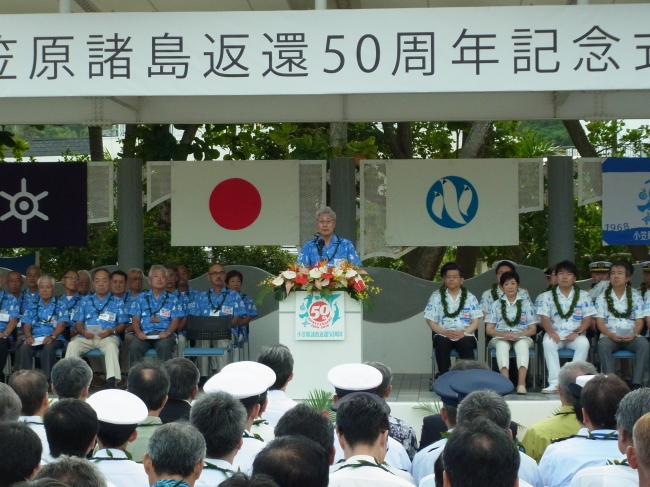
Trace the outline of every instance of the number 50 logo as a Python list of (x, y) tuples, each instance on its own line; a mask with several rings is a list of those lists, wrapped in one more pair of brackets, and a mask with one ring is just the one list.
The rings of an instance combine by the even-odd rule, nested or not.
[(332, 314), (330, 305), (325, 300), (318, 300), (313, 302), (309, 308), (307, 318), (312, 327), (321, 329), (326, 328), (332, 325)]

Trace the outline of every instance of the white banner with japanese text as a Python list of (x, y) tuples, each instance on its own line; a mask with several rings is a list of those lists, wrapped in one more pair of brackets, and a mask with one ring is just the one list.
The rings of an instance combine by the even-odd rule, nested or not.
[(345, 340), (345, 292), (334, 292), (326, 295), (315, 292), (313, 293), (298, 293), (296, 300), (296, 340)]
[(318, 11), (47, 14), (0, 15), (0, 97), (272, 95), (359, 93), (396, 93), (613, 90), (650, 89), (650, 4), (619, 4), (613, 5), (344, 10)]

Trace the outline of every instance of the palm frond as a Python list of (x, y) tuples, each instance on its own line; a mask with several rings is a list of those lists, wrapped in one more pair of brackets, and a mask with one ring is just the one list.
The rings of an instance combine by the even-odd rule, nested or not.
[(320, 389), (309, 391), (307, 398), (303, 402), (327, 416), (332, 422), (336, 422), (336, 413), (332, 410), (333, 400), (331, 392)]
[(420, 402), (415, 406), (413, 406), (413, 409), (421, 412), (427, 415), (434, 414), (440, 414), (441, 405), (439, 400), (435, 400), (431, 403), (427, 402)]

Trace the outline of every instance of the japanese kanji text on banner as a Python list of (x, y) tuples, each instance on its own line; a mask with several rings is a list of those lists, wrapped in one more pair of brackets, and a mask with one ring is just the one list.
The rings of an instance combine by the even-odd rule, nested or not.
[(336, 292), (326, 295), (316, 293), (298, 293), (296, 300), (296, 340), (345, 340), (345, 294), (341, 292)]
[(464, 160), (386, 160), (386, 243), (391, 246), (495, 245), (517, 245), (519, 241), (518, 196), (518, 159), (498, 159)]
[(250, 245), (286, 245), (299, 240), (299, 170), (298, 161), (181, 161), (172, 163), (172, 245), (205, 246)]
[(503, 92), (603, 90), (637, 90), (650, 88), (650, 4), (605, 5), (402, 9), (372, 9), (316, 11), (122, 13), (94, 13), (80, 18), (78, 14), (0, 15), (0, 97), (264, 95), (363, 93)]
[(607, 158), (602, 164), (603, 190), (603, 204), (602, 227), (603, 240), (606, 244), (615, 245), (650, 245), (650, 158)]

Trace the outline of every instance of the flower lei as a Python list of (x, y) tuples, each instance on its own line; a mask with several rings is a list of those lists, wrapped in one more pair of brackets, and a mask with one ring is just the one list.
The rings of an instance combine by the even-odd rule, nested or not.
[(647, 292), (648, 288), (645, 282), (644, 282), (640, 285), (639, 290), (641, 293), (642, 298), (643, 297), (645, 297), (645, 293)]
[(506, 324), (511, 327), (515, 327), (519, 323), (522, 312), (522, 299), (516, 299), (516, 312), (515, 316), (512, 320), (508, 318), (507, 314), (506, 305), (506, 301), (503, 299), (501, 299), (501, 314)]
[(633, 308), (631, 285), (627, 283), (625, 292), (626, 298), (627, 309), (622, 312), (617, 311), (614, 306), (613, 299), (613, 288), (610, 282), (605, 292), (605, 298), (607, 305), (608, 311), (615, 317), (621, 319), (627, 319), (631, 315)]
[(572, 316), (577, 304), (579, 297), (580, 291), (579, 287), (575, 284), (573, 284), (573, 290), (574, 294), (573, 299), (566, 314), (562, 310), (559, 302), (557, 289), (559, 288), (557, 284), (552, 287), (551, 292), (554, 304), (557, 310), (559, 316), (563, 319), (567, 319)]
[(498, 286), (496, 283), (491, 285), (491, 295), (494, 301), (498, 300), (499, 298), (497, 288), (498, 290)]
[(466, 302), (467, 296), (467, 289), (463, 286), (460, 287), (461, 296), (459, 304), (457, 309), (454, 313), (449, 313), (448, 309), (448, 305), (445, 291), (448, 289), (444, 285), (439, 289), (441, 299), (441, 303), (443, 307), (443, 312), (446, 317), (451, 318), (456, 318), (460, 314), (463, 309)]

